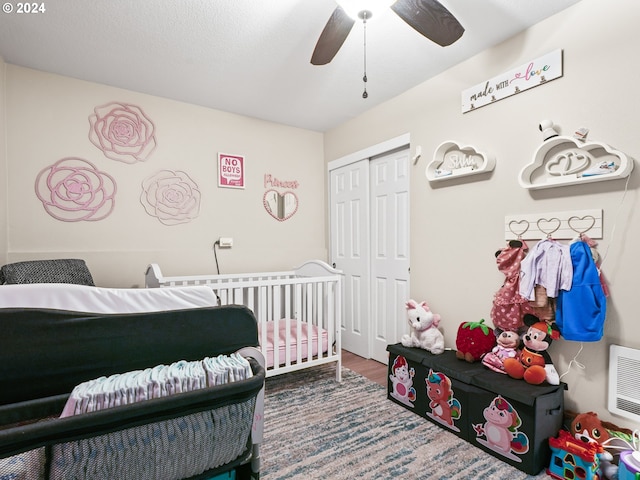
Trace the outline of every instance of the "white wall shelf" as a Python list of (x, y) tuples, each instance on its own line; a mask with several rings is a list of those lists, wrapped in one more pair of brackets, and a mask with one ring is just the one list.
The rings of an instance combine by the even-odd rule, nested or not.
[[(583, 184), (628, 177), (633, 169), (634, 160), (623, 153), (603, 143), (589, 141), (583, 142), (575, 138), (563, 136), (556, 136), (545, 141), (536, 151), (533, 156), (533, 161), (525, 166), (521, 171), (519, 177), (519, 182), (522, 187), (528, 189), (539, 189), (570, 185)], [(606, 172), (595, 175), (589, 175), (594, 171)], [(599, 168), (599, 166), (609, 164), (611, 168)]]
[(495, 157), (479, 151), (474, 146), (462, 146), (458, 143), (453, 141), (446, 141), (439, 145), (435, 150), (433, 160), (428, 164), (425, 172), (427, 179), (431, 182), (438, 182), (466, 176), (479, 174), (491, 171), (495, 168)]

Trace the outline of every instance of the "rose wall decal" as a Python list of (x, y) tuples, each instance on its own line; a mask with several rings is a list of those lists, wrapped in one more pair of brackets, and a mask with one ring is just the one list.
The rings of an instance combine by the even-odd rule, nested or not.
[(199, 213), (201, 194), (197, 184), (184, 172), (180, 171), (162, 170), (142, 182), (143, 189), (140, 200), (148, 214), (158, 219), (162, 223), (170, 226), (188, 222), (197, 217)]
[(130, 164), (144, 161), (156, 149), (155, 125), (145, 114), (140, 107), (128, 104), (113, 102), (94, 109), (94, 114), (89, 116), (90, 127), (89, 136), (90, 141), (97, 147), (102, 150), (105, 156), (110, 159)]
[(116, 184), (114, 179), (106, 173), (98, 170), (94, 165), (83, 159), (72, 157), (67, 157), (43, 169), (38, 175), (35, 182), (35, 190), (46, 211), (55, 219), (68, 222), (101, 220), (108, 216), (113, 210), (115, 203)]

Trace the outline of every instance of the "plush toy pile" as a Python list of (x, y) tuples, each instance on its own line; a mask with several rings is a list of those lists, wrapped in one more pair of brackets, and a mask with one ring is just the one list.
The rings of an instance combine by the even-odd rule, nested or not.
[(576, 413), (570, 412), (566, 412), (565, 416), (568, 424), (568, 431), (574, 439), (587, 444), (595, 444), (603, 447), (603, 452), (599, 454), (599, 468), (604, 478), (612, 480), (618, 478), (619, 462), (620, 454), (625, 451), (634, 450), (633, 433), (630, 429), (619, 427), (612, 423), (601, 420), (595, 412)]
[[(571, 245), (562, 244), (548, 237), (539, 241), (531, 251), (524, 240), (511, 240), (495, 253), (497, 268), (505, 277), (503, 284), (494, 295), (490, 314), (493, 328), (482, 319), (478, 322), (464, 322), (459, 325), (456, 337), (456, 357), (467, 362), (480, 362), (493, 371), (536, 385), (542, 384), (559, 385), (560, 379), (548, 351), (553, 341), (561, 338), (577, 341), (598, 341), (602, 335), (602, 325), (606, 308), (606, 286), (600, 277), (595, 262), (598, 257), (594, 241), (582, 233)], [(406, 303), (410, 332), (401, 338), (403, 346), (420, 348), (438, 355), (444, 351), (444, 339), (440, 329), (440, 315), (432, 313), (426, 302), (410, 300)]]
[[(554, 239), (538, 225), (540, 231), (548, 234), (531, 249), (520, 237), (524, 232), (495, 253), (497, 268), (505, 277), (503, 283), (494, 295), (490, 313), (491, 325), (484, 320), (463, 322), (458, 325), (455, 342), (457, 358), (467, 362), (479, 362), (489, 370), (534, 385), (560, 385), (560, 378), (549, 353), (553, 341), (560, 339), (584, 342), (595, 342), (602, 339), (608, 292), (604, 279), (600, 275), (596, 242), (571, 226), (571, 217), (568, 226), (579, 234), (569, 245)], [(574, 452), (589, 451), (593, 455), (584, 455), (584, 464), (595, 476), (577, 476), (574, 478), (617, 480), (619, 448), (631, 449), (638, 462), (638, 478), (640, 478), (640, 434), (635, 442), (629, 441), (623, 429), (611, 428), (598, 420), (595, 413), (589, 412), (575, 417), (570, 430), (566, 429), (554, 442), (554, 448), (562, 454), (563, 446)], [(420, 348), (439, 355), (445, 350), (444, 336), (440, 330), (441, 318), (432, 312), (426, 302), (409, 300), (406, 304), (410, 333), (402, 336), (401, 343), (406, 347)], [(580, 475), (582, 465), (566, 463), (564, 457), (555, 467), (571, 466)], [(555, 135), (552, 124), (544, 127), (545, 136)], [(586, 447), (580, 442), (594, 442), (598, 444)], [(507, 384), (511, 381), (506, 379), (502, 383)]]
[[(477, 322), (465, 322), (459, 325), (456, 340), (456, 358), (470, 362), (480, 362), (492, 370), (518, 379), (522, 379), (531, 384), (540, 384), (544, 382), (553, 385), (559, 385), (559, 377), (547, 351), (553, 340), (558, 338), (559, 331), (553, 322), (546, 322), (531, 314), (526, 313), (522, 321), (529, 329), (517, 331), (513, 329), (504, 330), (497, 328), (493, 330), (486, 324), (484, 318)], [(433, 354), (442, 354), (445, 349), (444, 337), (439, 328), (441, 320), (440, 315), (433, 313), (425, 300), (419, 303), (414, 300), (410, 300), (406, 303), (407, 317), (411, 332), (402, 336), (401, 340), (402, 346), (423, 349)]]

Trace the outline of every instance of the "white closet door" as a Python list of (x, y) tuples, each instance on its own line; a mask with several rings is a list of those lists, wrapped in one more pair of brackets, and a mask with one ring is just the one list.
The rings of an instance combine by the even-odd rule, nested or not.
[(332, 260), (335, 267), (343, 271), (343, 277), (342, 348), (365, 358), (370, 358), (371, 344), (370, 340), (369, 297), (370, 256), (369, 245), (369, 160), (367, 159), (330, 171), (331, 244)]
[(372, 347), (371, 358), (387, 364), (388, 354), (386, 350), (387, 345), (398, 342), (402, 334), (406, 332), (406, 302), (409, 298), (409, 248), (409, 150), (407, 149), (372, 160), (370, 166), (371, 210), (370, 218), (371, 222), (371, 329)]
[(371, 358), (387, 364), (386, 346), (398, 342), (403, 333), (407, 332), (405, 304), (409, 297), (409, 149), (404, 149), (372, 159), (366, 159), (331, 170), (330, 178), (331, 240), (332, 262), (345, 274), (344, 281), (342, 344), (344, 349), (366, 358)]

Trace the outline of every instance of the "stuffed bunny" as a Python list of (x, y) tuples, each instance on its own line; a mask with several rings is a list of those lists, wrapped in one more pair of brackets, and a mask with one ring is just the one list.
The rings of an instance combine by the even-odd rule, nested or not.
[(406, 304), (409, 325), (411, 330), (410, 334), (405, 334), (401, 339), (401, 343), (406, 347), (415, 347), (424, 349), (434, 354), (441, 354), (444, 350), (444, 338), (438, 327), (441, 319), (439, 314), (435, 314), (431, 312), (425, 300), (419, 304), (413, 300), (409, 300)]

